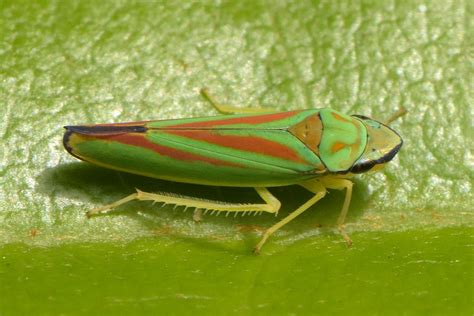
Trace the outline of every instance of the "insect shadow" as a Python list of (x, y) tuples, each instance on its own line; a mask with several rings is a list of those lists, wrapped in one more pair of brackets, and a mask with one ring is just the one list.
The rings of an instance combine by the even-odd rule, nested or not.
[[(41, 173), (38, 179), (38, 191), (54, 198), (63, 198), (74, 202), (74, 206), (65, 206), (61, 211), (71, 211), (84, 212), (88, 210), (76, 207), (77, 203), (83, 202), (87, 205), (101, 206), (129, 195), (137, 189), (148, 192), (162, 192), (213, 200), (240, 203), (257, 203), (261, 201), (255, 191), (251, 188), (221, 187), (187, 184), (165, 181), (102, 168), (83, 163), (67, 163), (56, 167), (47, 169)], [(217, 228), (217, 234), (208, 237), (216, 240), (234, 238), (236, 234), (247, 243), (253, 245), (265, 229), (293, 211), (313, 195), (301, 186), (293, 185), (289, 186), (269, 188), (271, 192), (281, 201), (282, 206), (276, 219), (274, 215), (265, 213), (260, 216), (225, 215), (225, 213), (218, 216), (206, 214), (202, 216), (202, 222), (195, 225), (203, 225), (207, 229), (194, 226), (192, 208), (183, 213), (183, 207), (164, 206), (147, 201), (133, 201), (101, 216), (128, 216), (142, 222), (149, 231), (159, 236), (169, 236), (191, 240), (200, 240), (195, 235), (202, 235), (203, 229), (212, 235), (213, 231), (210, 227)], [(344, 191), (330, 190), (325, 197), (282, 229), (290, 235), (308, 230), (321, 229), (322, 233), (337, 234), (336, 222), (344, 200)], [(361, 216), (368, 201), (368, 189), (365, 183), (356, 179), (350, 208), (346, 223), (354, 221)]]

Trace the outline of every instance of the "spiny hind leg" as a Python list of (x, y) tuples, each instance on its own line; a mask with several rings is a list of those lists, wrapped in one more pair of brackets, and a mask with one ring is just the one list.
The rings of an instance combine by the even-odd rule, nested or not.
[(345, 179), (333, 178), (324, 178), (320, 180), (326, 188), (333, 189), (341, 190), (346, 189), (346, 192), (343, 206), (337, 221), (338, 229), (349, 247), (352, 245), (352, 241), (347, 233), (344, 228), (344, 224), (348, 211), (351, 199), (352, 194), (353, 182), (349, 180)]
[(223, 114), (254, 114), (267, 112), (271, 112), (274, 110), (270, 109), (266, 109), (257, 107), (249, 108), (241, 108), (228, 105), (221, 104), (216, 101), (215, 98), (210, 95), (208, 89), (204, 88), (200, 89), (200, 94), (219, 112)]
[(201, 199), (190, 197), (170, 194), (168, 193), (150, 193), (137, 190), (137, 192), (115, 202), (89, 211), (86, 215), (90, 217), (97, 214), (107, 212), (121, 205), (134, 200), (151, 201), (165, 204), (169, 204), (179, 206), (183, 206), (186, 208), (193, 208), (206, 211), (235, 213), (242, 212), (265, 212), (277, 214), (281, 204), (266, 188), (259, 187), (254, 189), (265, 202), (262, 204), (251, 204), (229, 203), (225, 202)]
[(326, 189), (319, 182), (315, 181), (309, 181), (301, 184), (304, 187), (315, 194), (314, 196), (286, 217), (269, 228), (265, 231), (260, 241), (254, 249), (254, 252), (258, 254), (265, 243), (269, 237), (279, 229), (288, 223), (308, 209), (324, 197), (326, 193)]

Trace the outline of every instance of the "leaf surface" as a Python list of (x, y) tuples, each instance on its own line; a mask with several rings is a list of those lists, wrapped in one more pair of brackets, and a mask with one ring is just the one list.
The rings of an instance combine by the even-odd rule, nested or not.
[[(3, 1), (0, 5), (0, 258), (0, 311), (10, 315), (24, 312), (82, 314), (90, 311), (108, 313), (147, 313), (159, 309), (172, 314), (258, 313), (307, 314), (314, 312), (360, 314), (389, 313), (473, 314), (472, 231), (473, 224), (472, 93), (472, 57), (467, 49), (473, 45), (469, 20), (473, 10), (471, 1), (396, 2), (392, 1), (294, 1), (242, 1), (201, 2), (69, 1)], [(348, 250), (333, 227), (344, 198), (342, 192), (335, 192), (272, 236), (259, 258), (249, 253), (263, 230), (279, 220), (271, 216), (226, 218), (206, 216), (198, 226), (192, 220), (192, 214), (145, 202), (128, 204), (112, 214), (87, 220), (84, 215), (87, 210), (120, 199), (138, 188), (145, 191), (160, 191), (230, 201), (259, 201), (253, 190), (205, 187), (159, 181), (103, 169), (79, 162), (64, 151), (61, 144), (64, 125), (215, 115), (215, 111), (197, 93), (204, 86), (221, 102), (244, 107), (260, 106), (281, 110), (328, 107), (350, 114), (361, 114), (384, 120), (403, 105), (409, 114), (392, 124), (406, 141), (397, 158), (382, 172), (357, 178), (347, 226), (355, 244)], [(299, 187), (271, 189), (284, 203), (279, 218), (291, 212), (311, 196)]]

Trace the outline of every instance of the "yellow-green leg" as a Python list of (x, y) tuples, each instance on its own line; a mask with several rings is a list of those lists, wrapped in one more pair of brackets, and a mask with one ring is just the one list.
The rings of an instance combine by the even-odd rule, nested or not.
[(347, 215), (351, 199), (352, 193), (353, 182), (347, 179), (333, 178), (322, 178), (321, 182), (326, 188), (333, 189), (341, 190), (346, 189), (346, 193), (343, 206), (337, 221), (338, 229), (349, 247), (352, 245), (352, 241), (348, 234), (345, 232), (344, 225), (345, 219)]
[[(194, 208), (205, 211), (234, 213), (243, 212), (265, 212), (277, 214), (281, 204), (279, 200), (275, 197), (265, 188), (261, 187), (254, 188), (265, 203), (261, 204), (249, 204), (231, 203), (201, 199), (164, 193), (150, 193), (137, 190), (137, 192), (113, 203), (89, 211), (86, 215), (89, 217), (100, 213), (104, 213), (113, 209), (121, 205), (134, 200), (147, 200), (160, 203), (180, 206), (184, 206), (186, 208)], [(195, 214), (195, 216), (200, 216)]]
[(268, 112), (273, 112), (273, 110), (256, 107), (250, 108), (240, 108), (229, 105), (224, 105), (219, 103), (209, 94), (208, 89), (204, 88), (200, 90), (201, 95), (219, 112), (223, 114), (252, 114)]
[(197, 223), (201, 222), (203, 214), (203, 213), (202, 209), (198, 208), (196, 208), (193, 213), (193, 220)]
[(308, 209), (318, 201), (326, 195), (326, 189), (316, 180), (303, 183), (301, 185), (316, 194), (312, 198), (298, 208), (283, 219), (265, 231), (260, 241), (254, 249), (254, 252), (258, 254), (268, 238), (280, 228), (288, 223)]

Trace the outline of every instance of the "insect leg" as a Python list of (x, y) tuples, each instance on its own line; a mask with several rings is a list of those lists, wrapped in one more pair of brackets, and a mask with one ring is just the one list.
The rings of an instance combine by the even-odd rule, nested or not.
[(209, 94), (208, 89), (204, 88), (200, 89), (200, 94), (219, 112), (223, 114), (253, 114), (267, 112), (272, 112), (272, 110), (270, 109), (258, 108), (240, 108), (229, 105), (224, 105), (219, 103)]
[(166, 193), (150, 193), (137, 190), (137, 192), (113, 203), (89, 211), (86, 215), (90, 217), (97, 214), (106, 212), (130, 201), (135, 200), (146, 200), (161, 203), (194, 208), (204, 210), (210, 210), (214, 212), (219, 212), (223, 211), (228, 212), (250, 212), (248, 211), (277, 213), (281, 205), (281, 203), (265, 188), (255, 188), (256, 191), (265, 202), (264, 204), (250, 204), (230, 203), (219, 201), (208, 200)]
[(193, 213), (193, 220), (197, 223), (201, 222), (203, 214), (202, 209), (198, 208), (196, 208)]
[(323, 178), (321, 180), (324, 186), (328, 188), (333, 189), (341, 190), (346, 189), (346, 193), (343, 206), (337, 221), (338, 228), (344, 239), (349, 247), (352, 245), (352, 241), (349, 236), (344, 229), (344, 224), (346, 216), (347, 215), (351, 199), (352, 193), (353, 182), (349, 180), (345, 179), (331, 178)]
[(314, 196), (286, 217), (274, 225), (267, 229), (264, 233), (262, 238), (259, 242), (254, 249), (254, 252), (258, 254), (268, 238), (275, 232), (312, 206), (318, 201), (325, 196), (326, 192), (325, 188), (318, 182), (314, 181), (310, 181), (300, 184), (315, 194)]

